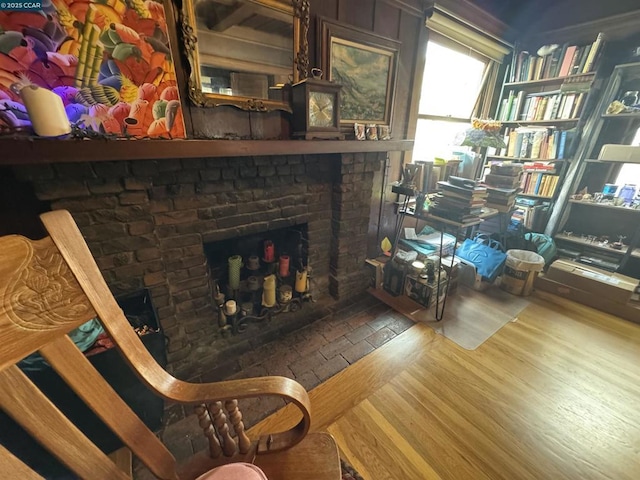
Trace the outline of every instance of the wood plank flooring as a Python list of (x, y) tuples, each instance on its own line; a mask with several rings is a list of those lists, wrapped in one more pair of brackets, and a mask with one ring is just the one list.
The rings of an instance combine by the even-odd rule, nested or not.
[[(475, 351), (464, 350), (420, 323), (310, 392), (314, 430), (328, 430), (336, 439), (343, 455), (367, 480), (390, 479), (480, 479), (596, 479), (629, 480), (640, 478), (640, 326), (548, 294), (536, 293), (517, 321), (508, 324)], [(251, 434), (272, 431), (296, 419), (287, 407), (254, 427)]]

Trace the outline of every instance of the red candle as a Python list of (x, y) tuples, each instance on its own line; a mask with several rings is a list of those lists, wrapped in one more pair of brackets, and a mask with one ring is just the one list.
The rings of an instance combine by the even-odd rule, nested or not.
[(281, 255), (279, 261), (279, 269), (280, 277), (285, 277), (289, 276), (289, 269), (290, 257), (286, 255)]
[(267, 262), (273, 262), (275, 258), (275, 248), (273, 242), (269, 240), (267, 240), (264, 244), (264, 261)]

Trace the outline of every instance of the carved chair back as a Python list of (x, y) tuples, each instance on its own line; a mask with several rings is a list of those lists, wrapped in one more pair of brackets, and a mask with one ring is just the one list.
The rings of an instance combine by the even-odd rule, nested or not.
[[(139, 339), (111, 294), (79, 230), (68, 211), (56, 211), (44, 214), (41, 218), (50, 236), (40, 240), (31, 240), (16, 234), (0, 238), (0, 407), (34, 438), (79, 477), (95, 480), (115, 480), (131, 478), (130, 470), (122, 469), (89, 440), (32, 382), (17, 365), (24, 358), (37, 351), (92, 410), (157, 477), (163, 479), (194, 478), (220, 464), (241, 461), (252, 462), (256, 454), (283, 451), (299, 443), (307, 434), (310, 422), (309, 399), (303, 387), (294, 381), (283, 377), (269, 377), (204, 384), (192, 384), (174, 378), (158, 365)], [(177, 468), (175, 459), (153, 432), (149, 430), (102, 377), (68, 336), (70, 331), (95, 317), (99, 319), (125, 359), (147, 386), (166, 399), (194, 405), (199, 424), (210, 443), (205, 455), (195, 456), (190, 463)], [(302, 419), (289, 430), (251, 441), (245, 433), (237, 400), (261, 395), (280, 395), (302, 411)], [(4, 479), (42, 478), (0, 444), (0, 468)]]

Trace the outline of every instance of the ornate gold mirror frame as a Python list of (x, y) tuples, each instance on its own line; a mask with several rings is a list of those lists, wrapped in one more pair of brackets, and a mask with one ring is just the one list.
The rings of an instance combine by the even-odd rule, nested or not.
[[(201, 64), (198, 49), (196, 26), (197, 22), (195, 7), (196, 0), (184, 0), (180, 21), (185, 52), (190, 64), (190, 73), (188, 83), (189, 97), (195, 105), (203, 107), (213, 107), (225, 105), (232, 106), (249, 111), (260, 111), (264, 112), (276, 110), (292, 111), (290, 103), (285, 96), (280, 100), (204, 92), (202, 86)], [(290, 0), (290, 3), (276, 0), (244, 0), (244, 1), (291, 15), (293, 20), (293, 60), (291, 82), (295, 83), (307, 77), (309, 65), (308, 40), (309, 20), (309, 0)]]

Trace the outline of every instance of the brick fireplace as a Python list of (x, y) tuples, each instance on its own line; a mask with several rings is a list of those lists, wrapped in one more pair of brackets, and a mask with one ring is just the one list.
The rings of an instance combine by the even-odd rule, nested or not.
[(103, 274), (114, 294), (128, 293), (143, 288), (148, 288), (165, 332), (169, 338), (168, 351), (169, 368), (180, 378), (188, 379), (197, 376), (215, 357), (214, 347), (220, 339), (212, 293), (212, 283), (203, 244), (305, 223), (308, 227), (308, 261), (313, 270), (316, 286), (315, 296), (331, 296), (339, 300), (366, 289), (365, 262), (374, 173), (378, 171), (386, 153), (367, 153), (255, 156), (228, 158), (140, 160), (86, 163), (63, 163), (14, 167), (16, 177), (31, 182), (38, 198), (50, 202), (52, 209), (68, 209), (76, 220)]

